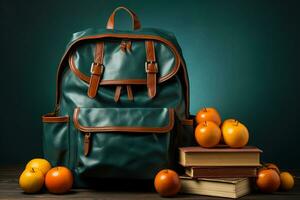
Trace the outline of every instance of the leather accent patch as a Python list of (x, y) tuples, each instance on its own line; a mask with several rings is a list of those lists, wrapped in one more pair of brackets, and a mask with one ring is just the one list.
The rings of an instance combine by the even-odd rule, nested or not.
[(182, 121), (181, 119), (181, 124), (184, 125), (189, 126), (193, 126), (194, 122), (194, 120), (192, 119), (183, 119)]
[(135, 100), (134, 99), (132, 89), (133, 88), (129, 85), (126, 86), (127, 90), (128, 99), (131, 101)]
[(170, 131), (174, 126), (174, 109), (170, 108), (168, 110), (168, 123), (166, 126), (162, 127), (153, 127), (133, 126), (101, 126), (97, 127), (93, 126), (84, 126), (80, 124), (79, 120), (80, 108), (75, 108), (73, 118), (74, 126), (81, 131), (86, 133), (89, 132), (99, 132), (103, 133), (106, 132), (110, 132), (139, 133), (166, 133)]
[(117, 86), (115, 92), (114, 101), (117, 102), (119, 101), (121, 93), (122, 86)]
[(58, 123), (69, 122), (69, 116), (55, 116), (55, 113), (49, 113), (42, 116), (42, 122), (47, 123)]
[(84, 140), (84, 155), (87, 156), (89, 152), (90, 147), (91, 133), (85, 133)]

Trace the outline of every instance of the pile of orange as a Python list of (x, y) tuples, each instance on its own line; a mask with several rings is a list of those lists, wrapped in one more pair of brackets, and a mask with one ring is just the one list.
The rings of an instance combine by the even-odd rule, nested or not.
[(294, 186), (294, 178), (290, 173), (285, 171), (281, 172), (277, 166), (275, 164), (271, 163), (266, 163), (259, 169), (256, 181), (256, 184), (258, 188), (261, 192), (268, 193), (272, 193), (280, 189), (284, 191), (286, 191), (291, 190)]
[[(227, 119), (222, 123), (220, 115), (215, 108), (203, 108), (198, 112), (196, 116), (196, 120), (198, 124), (195, 130), (195, 138), (198, 144), (203, 147), (210, 148), (215, 146), (221, 143), (225, 143), (232, 148), (241, 148), (247, 145), (249, 138), (249, 133), (247, 127), (236, 119)], [(275, 164), (269, 163), (262, 166), (258, 171), (256, 182), (256, 184), (259, 190), (265, 193), (271, 193), (276, 191), (280, 188), (285, 191), (292, 189), (294, 185), (294, 177), (288, 172), (280, 172), (279, 168)]]
[(247, 127), (243, 124), (237, 120), (233, 119), (227, 119), (222, 123), (220, 115), (216, 109), (212, 108), (203, 108), (197, 113), (196, 117), (196, 121), (198, 124), (195, 130), (195, 139), (199, 145), (208, 148), (213, 147), (223, 142), (229, 146), (233, 148), (238, 148), (243, 147), (248, 144), (249, 137), (249, 133)]
[(51, 169), (51, 164), (46, 160), (41, 158), (37, 158), (31, 160), (26, 166), (24, 171), (22, 173), (19, 178), (19, 184), (25, 193), (36, 193), (40, 191), (45, 184), (48, 191), (52, 193), (59, 194), (67, 193), (72, 187), (73, 181), (73, 176), (71, 171), (67, 168), (62, 166), (58, 166)]

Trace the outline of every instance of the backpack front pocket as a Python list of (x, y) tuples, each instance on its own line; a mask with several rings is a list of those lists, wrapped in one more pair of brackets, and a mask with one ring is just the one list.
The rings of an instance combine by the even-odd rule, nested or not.
[(51, 113), (43, 116), (42, 115), (43, 129), (43, 148), (44, 158), (48, 160), (51, 164), (52, 166), (63, 165), (67, 165), (68, 163), (69, 143), (69, 116), (57, 116), (53, 113)]
[(152, 179), (157, 172), (163, 168), (170, 167), (174, 159), (175, 149), (175, 142), (173, 133), (174, 121), (174, 110), (166, 108), (76, 108), (73, 117), (74, 125), (78, 131), (77, 140), (77, 160), (75, 172), (84, 177), (113, 178), (131, 178)]

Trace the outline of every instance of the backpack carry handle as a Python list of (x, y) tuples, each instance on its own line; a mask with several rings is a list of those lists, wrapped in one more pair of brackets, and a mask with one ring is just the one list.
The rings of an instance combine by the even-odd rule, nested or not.
[(140, 29), (141, 27), (140, 21), (139, 20), (136, 14), (131, 10), (123, 6), (119, 6), (121, 7), (117, 7), (112, 13), (109, 18), (107, 22), (107, 26), (105, 27), (108, 29), (114, 29), (114, 23), (115, 25), (114, 21), (116, 12), (120, 10), (124, 10), (129, 14), (130, 14), (132, 22), (133, 28), (135, 30)]

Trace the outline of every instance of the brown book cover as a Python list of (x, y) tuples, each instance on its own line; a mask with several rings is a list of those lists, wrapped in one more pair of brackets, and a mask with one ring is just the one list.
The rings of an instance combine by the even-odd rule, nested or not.
[(185, 169), (185, 173), (189, 176), (195, 178), (237, 178), (256, 177), (257, 175), (257, 167), (188, 167)]
[(180, 176), (181, 182), (181, 193), (192, 194), (204, 195), (211, 196), (231, 198), (238, 198), (242, 196), (247, 195), (251, 190), (251, 186), (250, 179), (248, 178), (224, 178), (220, 179), (204, 178), (195, 179), (190, 177), (184, 176)]
[(180, 150), (181, 151), (187, 153), (191, 152), (194, 153), (201, 152), (199, 153), (206, 152), (212, 153), (225, 152), (232, 152), (236, 153), (237, 152), (241, 153), (250, 152), (261, 152), (263, 151), (258, 148), (253, 146), (246, 146), (242, 148), (231, 148), (226, 145), (219, 145), (213, 148), (205, 148), (200, 146), (184, 147), (179, 148)]
[(180, 153), (179, 162), (182, 165), (186, 167), (189, 166), (195, 166), (199, 167), (207, 166), (211, 167), (212, 166), (260, 166), (260, 154), (262, 151), (256, 147), (251, 146), (247, 146), (242, 148), (230, 148), (224, 145), (221, 145), (214, 148), (204, 148), (199, 146), (191, 147), (185, 147), (179, 148)]

